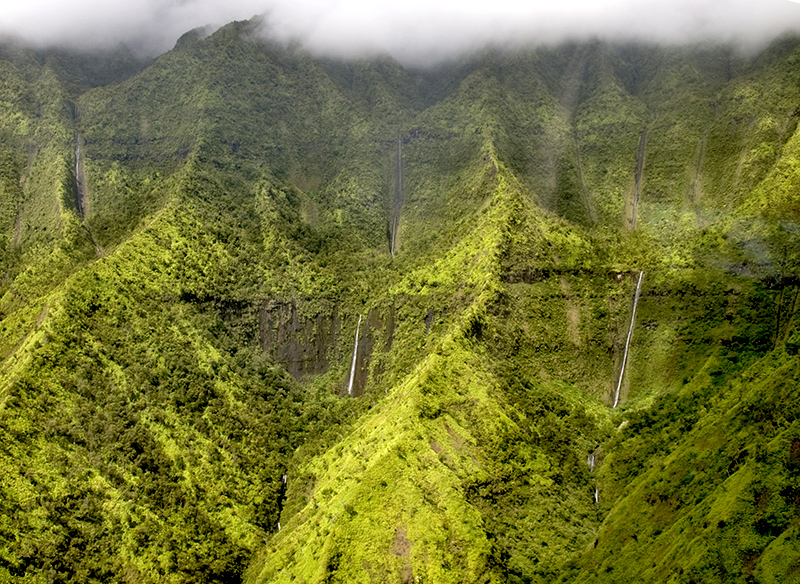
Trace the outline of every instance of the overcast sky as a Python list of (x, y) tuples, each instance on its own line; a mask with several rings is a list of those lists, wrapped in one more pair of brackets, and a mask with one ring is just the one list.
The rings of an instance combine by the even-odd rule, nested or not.
[(314, 51), (349, 55), (367, 52), (388, 52), (405, 62), (443, 58), (488, 43), (536, 41), (549, 42), (591, 36), (646, 39), (663, 42), (705, 39), (734, 40), (750, 44), (762, 42), (789, 29), (800, 32), (800, 0), (527, 0), (398, 0), (394, 2), (353, 0), (73, 0), (0, 0), (0, 33), (15, 35), (34, 43), (96, 47), (111, 46), (123, 43), (144, 48), (153, 55), (169, 49), (181, 34), (193, 28), (208, 25), (216, 26), (266, 13), (270, 35), (283, 39), (297, 39)]

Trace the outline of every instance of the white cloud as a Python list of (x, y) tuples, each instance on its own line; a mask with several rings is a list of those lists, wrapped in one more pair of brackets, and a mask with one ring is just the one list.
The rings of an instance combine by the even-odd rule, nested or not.
[(353, 0), (322, 2), (315, 0), (276, 0), (272, 7), (273, 34), (302, 39), (312, 50), (350, 54), (359, 51), (387, 50), (404, 61), (443, 57), (490, 42), (558, 41), (566, 38), (591, 36), (673, 42), (707, 39), (756, 43), (775, 36), (789, 29), (800, 30), (800, 8), (786, 0), (573, 0), (516, 2), (511, 0), (476, 1), (424, 0), (409, 0), (389, 5)]
[(39, 44), (53, 43), (95, 47), (124, 43), (148, 47), (152, 53), (168, 49), (183, 32), (202, 25), (220, 25), (267, 12), (272, 34), (284, 39), (300, 39), (313, 50), (347, 55), (361, 52), (387, 51), (404, 60), (440, 58), (490, 42), (555, 41), (569, 37), (597, 36), (648, 39), (656, 41), (678, 41), (708, 38), (755, 43), (789, 29), (800, 31), (800, 0), (530, 0), (526, 2), (511, 0), (403, 0), (396, 2), (353, 0), (96, 0), (0, 0), (0, 32), (15, 34)]

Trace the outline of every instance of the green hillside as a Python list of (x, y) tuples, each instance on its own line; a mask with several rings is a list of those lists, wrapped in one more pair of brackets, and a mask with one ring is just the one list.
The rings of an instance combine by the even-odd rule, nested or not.
[(169, 53), (145, 63), (122, 51), (106, 57), (3, 45), (0, 56), (0, 580), (16, 582), (456, 582), (800, 582), (800, 429), (798, 418), (800, 251), (800, 40), (780, 38), (758, 55), (745, 57), (732, 47), (584, 43), (483, 53), (429, 70), (406, 68), (387, 57), (348, 61), (318, 58), (260, 37), (258, 22), (238, 22), (209, 35), (189, 31)]

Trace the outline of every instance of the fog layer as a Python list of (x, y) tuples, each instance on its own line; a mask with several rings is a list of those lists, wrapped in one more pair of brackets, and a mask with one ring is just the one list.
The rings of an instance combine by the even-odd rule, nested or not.
[(547, 42), (594, 37), (624, 40), (637, 39), (661, 42), (680, 42), (701, 40), (732, 41), (755, 46), (788, 30), (800, 31), (800, 3), (788, 0), (630, 0), (491, 1), (413, 0), (391, 3), (352, 0), (196, 0), (75, 0), (69, 3), (58, 0), (10, 0), (0, 12), (0, 33), (20, 37), (39, 46), (56, 45), (86, 48), (101, 48), (123, 44), (153, 55), (169, 49), (183, 32), (201, 26), (216, 26), (265, 14), (266, 34), (284, 40), (299, 41), (315, 52), (345, 56), (387, 52), (407, 63), (436, 61), (488, 44)]

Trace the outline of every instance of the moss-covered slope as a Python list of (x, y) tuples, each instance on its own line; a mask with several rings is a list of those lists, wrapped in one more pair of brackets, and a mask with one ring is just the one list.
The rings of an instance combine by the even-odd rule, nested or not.
[[(0, 296), (0, 578), (24, 581), (237, 582), (394, 582), (709, 581), (789, 581), (796, 577), (794, 415), (799, 271), (797, 41), (785, 38), (750, 60), (725, 47), (617, 46), (599, 42), (484, 54), (431, 71), (408, 71), (389, 58), (349, 63), (325, 60), (263, 40), (257, 22), (233, 23), (207, 37), (193, 31), (146, 68), (122, 53), (110, 59), (7, 48), (0, 55), (0, 234), (2, 241)], [(634, 290), (641, 274), (642, 285), (632, 326)]]

